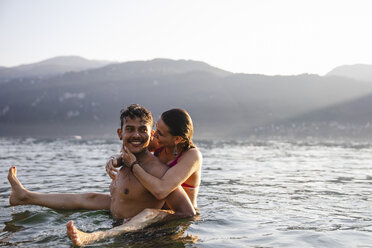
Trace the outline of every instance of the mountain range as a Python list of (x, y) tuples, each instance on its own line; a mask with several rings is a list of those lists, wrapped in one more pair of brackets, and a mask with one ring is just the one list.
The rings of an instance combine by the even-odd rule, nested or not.
[(360, 64), (357, 64), (353, 65), (345, 65), (337, 67), (332, 70), (325, 75), (330, 76), (336, 76), (347, 77), (352, 78), (357, 80), (366, 81), (372, 82), (372, 65)]
[[(66, 136), (70, 135), (93, 136), (114, 136), (119, 123), (119, 115), (120, 109), (131, 103), (138, 103), (150, 109), (156, 119), (165, 110), (177, 107), (185, 108), (193, 118), (196, 138), (212, 138), (241, 139), (249, 137), (293, 136), (300, 137), (314, 136), (335, 138), (340, 137), (353, 137), (372, 138), (372, 118), (372, 80), (367, 77), (359, 78), (341, 67), (323, 76), (308, 74), (292, 76), (271, 76), (251, 74), (236, 74), (209, 65), (201, 61), (158, 59), (147, 61), (135, 61), (122, 63), (89, 61), (78, 57), (61, 57), (28, 65), (28, 74), (19, 71), (19, 67), (7, 68), (13, 74), (5, 73), (0, 67), (0, 77), (3, 81), (0, 85), (0, 136)], [(64, 70), (44, 70), (40, 73), (40, 64), (44, 68), (55, 68), (57, 60)], [(372, 72), (372, 66), (363, 65), (364, 70), (369, 67)], [(84, 63), (72, 63), (79, 60)]]
[(19, 78), (28, 78), (32, 77), (43, 78), (72, 71), (77, 71), (98, 68), (114, 62), (104, 61), (90, 60), (77, 56), (62, 56), (60, 57), (56, 57), (39, 62), (35, 63), (22, 65), (13, 67), (0, 67), (0, 84), (3, 82), (7, 82), (12, 79)]

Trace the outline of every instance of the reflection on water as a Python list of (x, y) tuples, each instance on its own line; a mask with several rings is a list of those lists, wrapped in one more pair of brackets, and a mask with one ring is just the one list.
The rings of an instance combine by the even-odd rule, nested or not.
[[(162, 225), (151, 227), (139, 233), (125, 235), (96, 243), (92, 247), (273, 247), (371, 247), (372, 241), (372, 144), (364, 142), (332, 142), (302, 141), (294, 142), (272, 141), (255, 141), (235, 142), (198, 142), (204, 157), (201, 186), (198, 201), (200, 215), (196, 219), (175, 221)], [(0, 214), (0, 246), (43, 247), (70, 247), (71, 243), (66, 236), (65, 224), (72, 219), (78, 227), (87, 232), (111, 228), (114, 224), (111, 216), (105, 211), (57, 211), (36, 206), (24, 206), (10, 207), (8, 201), (10, 188), (6, 179), (8, 169), (12, 164), (18, 167), (18, 177), (27, 188), (43, 192), (109, 192), (110, 178), (105, 174), (104, 165), (106, 159), (120, 148), (120, 142), (108, 140), (44, 139), (32, 139), (0, 139), (0, 185), (0, 202), (2, 210)]]

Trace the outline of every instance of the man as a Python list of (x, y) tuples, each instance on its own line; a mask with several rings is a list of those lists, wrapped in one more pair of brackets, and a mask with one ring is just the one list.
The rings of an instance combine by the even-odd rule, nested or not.
[[(29, 191), (24, 188), (15, 176), (15, 167), (10, 168), (8, 179), (12, 186), (12, 193), (10, 197), (10, 201), (11, 205), (15, 205), (34, 204), (53, 208), (66, 209), (86, 208), (87, 209), (110, 209), (114, 218), (118, 218), (131, 219), (123, 224), (110, 230), (91, 233), (85, 233), (80, 231), (74, 226), (72, 220), (67, 225), (67, 233), (69, 237), (75, 245), (83, 245), (109, 237), (112, 237), (129, 231), (133, 231), (141, 229), (153, 223), (171, 219), (189, 217), (195, 215), (195, 211), (187, 195), (181, 187), (177, 189), (168, 196), (165, 201), (172, 211), (159, 210), (165, 204), (163, 200), (157, 200), (151, 193), (147, 191), (131, 172), (131, 168), (124, 166), (120, 170), (116, 178), (112, 182), (110, 188), (111, 199), (106, 195), (93, 193), (83, 194), (42, 194)], [(153, 154), (149, 152), (148, 147), (150, 141), (153, 121), (151, 113), (146, 109), (138, 105), (131, 105), (121, 113), (121, 128), (117, 130), (119, 138), (123, 141), (123, 146), (134, 154), (137, 160), (131, 165), (138, 164), (145, 170), (152, 175), (160, 178), (167, 171), (167, 166), (161, 163)]]

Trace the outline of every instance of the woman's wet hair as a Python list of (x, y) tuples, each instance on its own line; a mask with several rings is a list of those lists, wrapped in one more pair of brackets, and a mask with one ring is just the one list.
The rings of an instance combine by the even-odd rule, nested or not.
[(183, 150), (187, 150), (193, 147), (194, 147), (192, 143), (193, 129), (193, 125), (191, 117), (189, 115), (186, 110), (182, 109), (172, 109), (165, 112), (161, 115), (161, 118), (166, 125), (168, 126), (170, 134), (173, 136), (178, 136), (182, 137), (183, 141), (182, 142), (183, 146), (182, 148)]
[(122, 127), (124, 122), (124, 118), (125, 120), (128, 116), (131, 119), (139, 118), (140, 119), (151, 126), (153, 125), (153, 118), (151, 112), (144, 107), (139, 105), (140, 104), (132, 104), (126, 108), (121, 110), (120, 113), (121, 129)]

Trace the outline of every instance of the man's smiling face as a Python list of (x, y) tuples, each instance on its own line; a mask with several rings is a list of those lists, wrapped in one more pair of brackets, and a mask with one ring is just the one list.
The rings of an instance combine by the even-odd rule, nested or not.
[(137, 117), (133, 119), (129, 117), (125, 117), (121, 131), (119, 128), (118, 133), (123, 141), (123, 145), (125, 146), (134, 154), (142, 152), (144, 149), (148, 147), (150, 141), (151, 135), (151, 124)]

